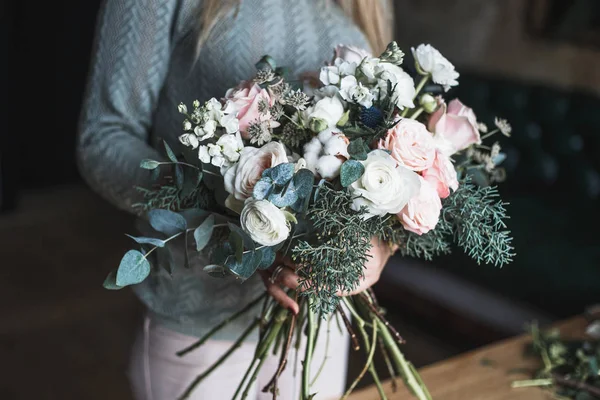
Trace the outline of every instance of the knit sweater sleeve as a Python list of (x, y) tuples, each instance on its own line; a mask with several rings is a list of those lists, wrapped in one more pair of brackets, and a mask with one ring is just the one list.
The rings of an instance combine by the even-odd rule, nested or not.
[(144, 186), (150, 183), (150, 173), (140, 168), (140, 161), (146, 158), (158, 160), (164, 158), (149, 144), (153, 115), (168, 69), (172, 46), (172, 33), (180, 1), (146, 0), (104, 0), (98, 17), (88, 80), (80, 117), (77, 145), (77, 157), (80, 173), (91, 188), (120, 209), (133, 212), (131, 205), (139, 198), (135, 186)]

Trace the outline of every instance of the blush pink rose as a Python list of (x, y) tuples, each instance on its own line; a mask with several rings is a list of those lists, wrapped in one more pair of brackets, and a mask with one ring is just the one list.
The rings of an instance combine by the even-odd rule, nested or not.
[(431, 115), (428, 123), (428, 127), (430, 131), (435, 133), (435, 140), (441, 143), (437, 146), (448, 156), (456, 152), (464, 149), (475, 143), (480, 145), (481, 141), (480, 134), (477, 125), (477, 119), (475, 114), (472, 109), (464, 105), (457, 99), (451, 100), (447, 106), (441, 97), (436, 98), (440, 107)]
[(437, 151), (435, 160), (431, 168), (423, 171), (422, 175), (425, 181), (427, 181), (430, 185), (436, 189), (440, 198), (444, 198), (448, 197), (450, 193), (451, 188), (454, 192), (458, 187), (457, 173), (454, 166), (448, 156), (444, 155), (441, 151)]
[(435, 228), (438, 223), (442, 206), (440, 198), (434, 187), (422, 178), (420, 177), (421, 184), (419, 194), (411, 198), (407, 204), (397, 216), (405, 229), (420, 235), (424, 234)]
[(380, 140), (378, 144), (378, 148), (390, 151), (392, 156), (398, 164), (414, 171), (422, 171), (431, 167), (435, 159), (436, 149), (435, 143), (431, 134), (422, 123), (415, 120), (405, 118), (396, 124), (393, 128), (389, 130), (385, 138)]
[(266, 89), (262, 89), (259, 85), (251, 81), (242, 81), (236, 88), (232, 88), (227, 91), (225, 96), (226, 106), (224, 112), (227, 114), (235, 114), (239, 121), (239, 129), (244, 139), (250, 139), (247, 133), (248, 126), (253, 122), (266, 121), (272, 119), (269, 111), (259, 113), (259, 104), (264, 101), (270, 106), (274, 104), (273, 100)]
[(340, 58), (347, 62), (356, 63), (357, 65), (360, 64), (365, 57), (372, 57), (372, 54), (368, 51), (364, 49), (352, 46), (348, 46), (339, 44), (334, 50), (335, 58)]

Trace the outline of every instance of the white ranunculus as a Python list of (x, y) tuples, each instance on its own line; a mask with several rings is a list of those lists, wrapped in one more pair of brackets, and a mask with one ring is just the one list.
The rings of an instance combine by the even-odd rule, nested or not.
[(262, 200), (248, 199), (245, 203), (240, 216), (241, 228), (257, 243), (266, 246), (274, 246), (282, 242), (287, 239), (290, 233), (290, 227), (283, 212), (273, 204), (266, 200)]
[(325, 85), (335, 85), (339, 83), (340, 79), (340, 74), (339, 69), (335, 66), (325, 66), (321, 68), (319, 78), (321, 82)]
[(180, 136), (179, 135), (179, 139), (182, 144), (188, 147), (193, 147), (191, 148), (195, 149), (198, 147), (199, 143), (198, 138), (194, 135), (196, 134), (184, 134)]
[(234, 165), (225, 172), (224, 179), (225, 190), (239, 200), (245, 200), (253, 195), (254, 186), (261, 177), (264, 170), (280, 164), (288, 162), (285, 146), (278, 142), (270, 142), (259, 148), (248, 146), (243, 148), (240, 155), (238, 163)]
[(339, 44), (334, 50), (335, 58), (339, 58), (345, 60), (343, 61), (352, 62), (359, 64), (365, 57), (372, 57), (371, 53), (365, 49), (360, 48), (353, 46), (343, 45)]
[(459, 77), (459, 73), (455, 71), (455, 67), (435, 48), (428, 44), (422, 44), (415, 48), (411, 48), (413, 55), (421, 70), (431, 75), (433, 82), (442, 85), (446, 91), (450, 89), (450, 87), (458, 85), (457, 77)]
[(391, 82), (392, 87), (394, 87), (393, 100), (397, 107), (401, 109), (414, 107), (413, 99), (415, 96), (416, 92), (413, 79), (404, 71), (399, 67), (390, 63), (383, 62), (378, 64), (376, 70), (378, 77), (378, 87), (381, 91), (382, 95), (386, 96), (388, 89), (388, 81)]
[(315, 119), (320, 119), (326, 122), (328, 128), (334, 128), (336, 124), (341, 118), (344, 113), (344, 107), (342, 101), (337, 97), (327, 97), (320, 100), (315, 104), (309, 116), (309, 121), (314, 118)]
[(420, 183), (418, 174), (397, 164), (390, 154), (383, 150), (373, 150), (368, 155), (367, 160), (362, 162), (365, 168), (364, 174), (355, 182), (351, 184), (350, 189), (355, 197), (351, 208), (358, 211), (361, 207), (366, 206), (368, 211), (367, 218), (374, 216), (383, 216), (387, 214), (396, 214), (401, 211), (412, 197), (419, 193)]
[(355, 102), (366, 108), (370, 108), (372, 106), (375, 96), (368, 88), (363, 86), (362, 83), (357, 83), (359, 84), (349, 89), (347, 93), (350, 98)]

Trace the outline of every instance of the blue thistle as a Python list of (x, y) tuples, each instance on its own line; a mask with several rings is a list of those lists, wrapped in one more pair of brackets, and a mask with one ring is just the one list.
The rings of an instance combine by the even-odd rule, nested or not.
[(374, 128), (383, 123), (384, 117), (383, 113), (378, 107), (372, 106), (369, 108), (362, 107), (360, 114), (360, 121), (366, 126), (370, 128)]

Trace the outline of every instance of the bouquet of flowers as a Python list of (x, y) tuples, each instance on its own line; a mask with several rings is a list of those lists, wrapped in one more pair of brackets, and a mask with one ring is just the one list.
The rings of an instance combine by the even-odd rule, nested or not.
[[(354, 349), (366, 351), (367, 362), (344, 398), (369, 371), (380, 391), (381, 398), (386, 398), (372, 360), (376, 349), (383, 352), (392, 377), (400, 376), (418, 399), (432, 398), (414, 368), (400, 352), (401, 337), (386, 319), (371, 290), (344, 297), (359, 285), (374, 239), (388, 244), (402, 255), (427, 259), (449, 252), (453, 242), (477, 261), (501, 266), (512, 260), (511, 236), (505, 225), (505, 207), (492, 184), (505, 178), (500, 164), (505, 157), (497, 143), (487, 147), (482, 141), (498, 132), (509, 136), (510, 124), (497, 118), (494, 131), (478, 121), (473, 111), (456, 99), (446, 103), (441, 95), (459, 82), (454, 66), (429, 44), (412, 49), (418, 83), (402, 68), (404, 54), (393, 41), (378, 58), (360, 49), (338, 45), (331, 60), (313, 78), (299, 79), (267, 55), (256, 64), (256, 76), (227, 91), (223, 98), (178, 105), (183, 118), (182, 152), (177, 155), (165, 141), (167, 161), (144, 160), (140, 167), (153, 171), (158, 180), (161, 166), (174, 170), (173, 181), (142, 189), (145, 201), (137, 205), (145, 212), (158, 237), (131, 237), (141, 246), (126, 253), (117, 269), (108, 276), (104, 286), (112, 290), (143, 281), (152, 269), (148, 255), (166, 250), (172, 240), (194, 238), (196, 251), (206, 253), (211, 261), (204, 271), (215, 277), (235, 276), (241, 281), (274, 264), (277, 255), (293, 259), (301, 286), (288, 294), (300, 304), (300, 312), (294, 314), (263, 293), (188, 349), (182, 349), (181, 356), (200, 345), (224, 325), (263, 301), (261, 316), (240, 335), (240, 339), (209, 371), (226, 359), (254, 328), (260, 330), (255, 357), (237, 390), (243, 399), (269, 352), (280, 351), (280, 367), (265, 390), (277, 397), (277, 381), (286, 364), (294, 336), (307, 335), (302, 374), (302, 400), (314, 398), (309, 386), (314, 374), (309, 369), (317, 335), (327, 334), (319, 327), (332, 318), (349, 331)], [(205, 373), (190, 384), (184, 399), (204, 377)], [(346, 313), (355, 321), (354, 329)]]

